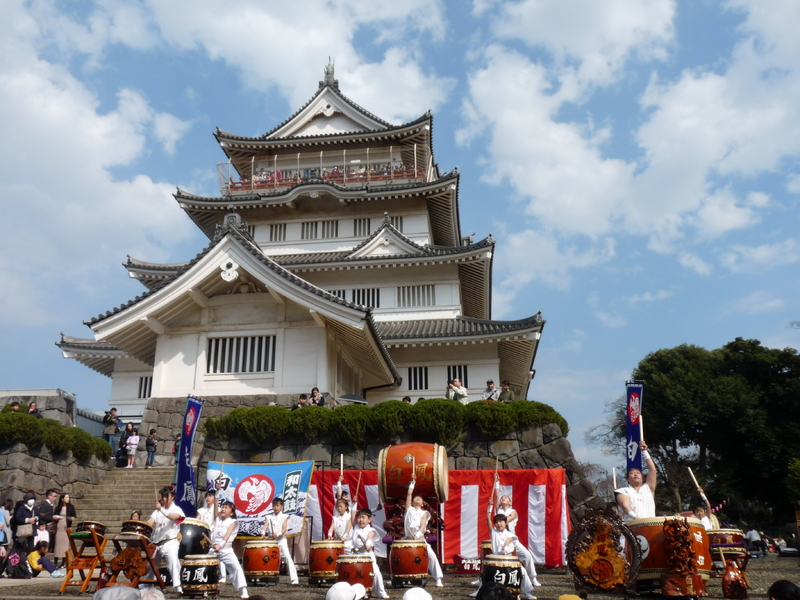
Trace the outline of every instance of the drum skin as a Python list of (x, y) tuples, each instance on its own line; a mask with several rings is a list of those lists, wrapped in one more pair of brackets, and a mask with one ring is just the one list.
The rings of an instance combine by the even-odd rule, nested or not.
[(503, 586), (507, 588), (513, 597), (518, 597), (521, 593), (522, 577), (522, 567), (520, 561), (516, 556), (508, 555), (493, 555), (489, 554), (483, 561), (483, 568), (481, 578), (484, 584), (492, 582)]
[[(663, 526), (666, 520), (680, 517), (652, 517), (654, 518), (637, 519), (630, 521), (627, 525), (638, 539), (642, 549), (642, 563), (637, 580), (660, 579), (662, 574), (667, 574), (667, 563), (664, 545)], [(710, 578), (711, 562), (710, 550), (707, 533), (700, 520), (690, 517), (686, 519), (689, 525), (692, 542), (692, 547), (696, 555), (695, 562), (699, 574), (705, 579)]]
[(321, 541), (311, 542), (309, 552), (309, 577), (312, 579), (332, 579), (336, 577), (336, 563), (338, 558), (344, 554), (344, 543), (340, 540), (327, 540)]
[(180, 541), (178, 557), (182, 559), (189, 555), (199, 555), (207, 553), (210, 547), (210, 529), (204, 521), (187, 517), (180, 525)]
[(214, 555), (190, 555), (186, 556), (182, 562), (181, 569), (181, 585), (184, 596), (203, 596), (207, 594), (217, 594), (219, 590), (219, 558)]
[(744, 531), (737, 529), (717, 529), (715, 530), (708, 530), (707, 533), (709, 539), (709, 543), (713, 545), (720, 544), (739, 544), (744, 545)]
[(389, 570), (393, 579), (424, 579), (428, 576), (429, 558), (427, 552), (427, 546), (426, 542), (419, 540), (397, 540), (392, 543), (388, 558)]
[(123, 521), (121, 532), (123, 534), (135, 534), (146, 538), (149, 540), (152, 538), (153, 530), (152, 526), (145, 522), (133, 520)]
[(414, 442), (385, 447), (379, 454), (378, 467), (378, 486), (381, 499), (384, 503), (387, 499), (406, 499), (408, 485), (412, 478), (414, 459), (416, 467), (416, 481), (414, 494), (425, 498), (436, 498), (441, 502), (446, 502), (448, 494), (448, 465), (446, 449), (438, 444)]
[(251, 578), (272, 577), (277, 578), (279, 575), (281, 560), (278, 542), (273, 540), (265, 540), (263, 541), (252, 541), (245, 544), (242, 562), (244, 573), (246, 577)]
[(346, 554), (339, 557), (336, 564), (337, 581), (351, 584), (360, 583), (369, 591), (373, 584), (373, 566), (371, 558), (368, 554)]

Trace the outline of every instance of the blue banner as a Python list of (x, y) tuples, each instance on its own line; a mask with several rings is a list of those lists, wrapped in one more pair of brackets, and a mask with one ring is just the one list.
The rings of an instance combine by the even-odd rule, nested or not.
[(640, 449), (641, 435), (641, 415), (643, 386), (643, 382), (639, 381), (628, 381), (626, 384), (627, 397), (626, 416), (626, 453), (627, 465), (626, 472), (632, 468), (643, 470), (643, 462)]
[(217, 492), (218, 501), (232, 501), (236, 507), (236, 517), (239, 528), (238, 536), (259, 536), (267, 516), (273, 515), (272, 502), (277, 496), (284, 500), (284, 513), (289, 515), (287, 536), (297, 535), (302, 529), (307, 497), (314, 465), (313, 461), (285, 463), (230, 463), (208, 462), (206, 474), (206, 490), (215, 490), (216, 480), (220, 480), (220, 488)]
[(196, 516), (196, 487), (193, 469), (191, 463), (193, 444), (203, 405), (203, 400), (189, 395), (187, 402), (181, 433), (180, 448), (180, 456), (177, 464), (176, 487), (176, 497), (175, 501), (183, 510), (186, 516), (192, 518)]

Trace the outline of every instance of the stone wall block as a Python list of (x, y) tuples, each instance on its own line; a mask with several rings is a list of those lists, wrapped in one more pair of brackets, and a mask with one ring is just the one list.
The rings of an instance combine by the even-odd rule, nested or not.
[(382, 444), (371, 444), (367, 446), (364, 458), (363, 469), (378, 469), (378, 461), (381, 450), (386, 446)]
[(158, 413), (151, 409), (145, 409), (143, 416), (142, 423), (149, 423), (156, 422), (158, 417)]
[(168, 412), (160, 412), (158, 416), (157, 423), (157, 428), (172, 431), (171, 421), (172, 413)]
[(462, 440), (447, 449), (448, 457), (458, 458), (457, 457), (465, 456), (465, 446)]
[(158, 453), (165, 451), (170, 453), (174, 442), (174, 438), (172, 435), (172, 430), (166, 426), (159, 425), (157, 428), (156, 435), (158, 442)]
[(17, 499), (21, 499), (24, 494), (24, 490), (28, 490), (25, 486), (25, 480), (26, 472), (18, 468), (6, 470), (3, 474), (3, 481), (2, 485), (4, 492), (4, 496), (8, 495), (4, 490), (19, 490)]
[(488, 451), (486, 442), (465, 441), (464, 446), (464, 455), (467, 456), (478, 457), (478, 458), (487, 456)]
[(565, 438), (560, 438), (538, 449), (546, 463), (547, 467), (552, 468), (556, 468), (561, 466), (573, 457), (570, 444)]
[(476, 427), (470, 426), (467, 433), (467, 438), (474, 441), (485, 441), (489, 442), (499, 440), (507, 440), (516, 439), (517, 435), (515, 429), (500, 436), (494, 436), (486, 434)]
[(249, 441), (243, 438), (236, 437), (229, 440), (227, 447), (230, 450), (251, 450), (252, 446)]
[(570, 459), (562, 466), (566, 469), (568, 478), (568, 483), (572, 484), (576, 483), (585, 477), (584, 471), (580, 464), (574, 459)]
[(33, 469), (34, 461), (35, 459), (26, 452), (14, 452), (8, 456), (7, 465), (7, 469), (18, 469), (29, 472)]
[(363, 452), (355, 449), (351, 446), (337, 445), (339, 446), (333, 446), (332, 451), (333, 468), (339, 469), (339, 459), (340, 455), (344, 455), (344, 470), (358, 470), (363, 469), (364, 461), (364, 457)]
[(587, 479), (583, 479), (577, 483), (567, 487), (567, 494), (570, 507), (573, 507), (581, 505), (587, 502), (596, 496), (594, 487)]
[(515, 456), (507, 460), (503, 460), (501, 468), (506, 469), (521, 469), (522, 467), (520, 462), (518, 456)]
[(271, 460), (275, 462), (290, 462), (296, 460), (297, 452), (297, 447), (290, 445), (285, 446), (278, 446), (271, 451)]
[(7, 467), (8, 454), (0, 454), (0, 471), (4, 471)]
[(542, 430), (543, 436), (543, 440), (545, 444), (549, 443), (559, 438), (564, 437), (558, 425), (553, 423), (542, 426)]
[(519, 431), (517, 436), (519, 443), (521, 449), (537, 448), (544, 444), (542, 428), (537, 426), (533, 426)]
[(455, 459), (455, 470), (474, 470), (478, 468), (478, 458), (465, 456), (461, 456), (456, 458)]
[(224, 461), (230, 463), (241, 462), (242, 451), (220, 450), (216, 450), (215, 455), (214, 461), (218, 462)]
[(174, 430), (178, 430), (182, 427), (184, 414), (178, 413), (171, 413), (169, 422), (168, 426)]
[(299, 446), (297, 450), (297, 460), (306, 460), (321, 461), (329, 465), (331, 461), (332, 446), (315, 444), (316, 445), (304, 446)]
[(485, 470), (494, 470), (497, 468), (502, 468), (502, 464), (496, 459), (491, 457), (478, 457), (478, 469)]
[(525, 450), (519, 453), (517, 457), (522, 468), (527, 469), (540, 469), (547, 468), (547, 466), (539, 451), (534, 449), (528, 449), (530, 450)]
[(489, 442), (488, 445), (489, 456), (503, 461), (518, 455), (520, 450), (519, 445), (516, 439), (512, 440), (500, 440), (493, 442)]

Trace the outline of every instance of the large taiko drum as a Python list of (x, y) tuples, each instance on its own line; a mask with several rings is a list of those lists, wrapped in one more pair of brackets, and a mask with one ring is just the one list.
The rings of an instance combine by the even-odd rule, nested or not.
[(220, 574), (218, 557), (214, 555), (189, 555), (184, 558), (181, 565), (181, 584), (183, 596), (205, 596), (219, 593), (219, 582)]
[(412, 478), (412, 464), (416, 464), (416, 481), (414, 494), (426, 498), (436, 498), (441, 502), (446, 502), (448, 494), (448, 461), (445, 447), (436, 444), (413, 442), (386, 447), (379, 453), (378, 468), (378, 483), (381, 500), (385, 502), (388, 499), (406, 499), (408, 485)]
[(426, 578), (428, 574), (429, 560), (426, 542), (421, 540), (397, 540), (392, 543), (388, 558), (389, 570), (392, 576), (392, 583), (415, 583)]
[(121, 534), (130, 535), (135, 535), (143, 537), (149, 541), (152, 537), (153, 532), (153, 528), (149, 523), (135, 520), (128, 520), (123, 522), (121, 530)]
[(249, 579), (268, 578), (278, 578), (280, 570), (281, 559), (279, 546), (277, 541), (271, 540), (255, 541), (247, 542), (244, 547), (242, 563), (245, 577)]
[(199, 555), (207, 553), (210, 547), (210, 529), (207, 523), (201, 520), (192, 518), (186, 518), (180, 523), (179, 546), (178, 556), (182, 559), (189, 555)]
[[(661, 575), (667, 573), (667, 559), (665, 549), (663, 526), (667, 520), (684, 517), (652, 517), (654, 518), (637, 519), (630, 521), (627, 525), (639, 541), (642, 551), (642, 563), (637, 580), (660, 579)], [(708, 536), (700, 520), (690, 517), (686, 518), (690, 531), (692, 548), (695, 554), (695, 563), (699, 575), (706, 579), (710, 578), (711, 560)]]
[(106, 526), (102, 523), (90, 521), (83, 521), (78, 523), (76, 527), (71, 533), (71, 537), (82, 541), (86, 541), (86, 546), (93, 546), (94, 542), (92, 538), (91, 531), (94, 530), (97, 535), (102, 537), (105, 534)]
[(337, 580), (351, 584), (361, 583), (368, 590), (372, 588), (374, 574), (372, 560), (369, 554), (346, 554), (340, 556), (337, 560), (336, 566)]
[(484, 559), (481, 579), (484, 584), (492, 582), (506, 587), (514, 598), (521, 596), (521, 589), (523, 578), (522, 566), (519, 560), (516, 556), (508, 555), (490, 555)]
[(309, 562), (308, 567), (310, 580), (314, 583), (320, 583), (324, 581), (336, 579), (336, 563), (338, 558), (344, 554), (344, 543), (340, 540), (325, 540), (321, 541), (311, 542), (309, 553)]

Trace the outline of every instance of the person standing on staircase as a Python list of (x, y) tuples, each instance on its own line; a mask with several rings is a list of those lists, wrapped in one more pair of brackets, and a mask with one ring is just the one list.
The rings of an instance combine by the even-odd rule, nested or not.
[[(156, 502), (154, 511), (148, 520), (149, 524), (154, 527), (153, 540), (157, 547), (154, 558), (158, 564), (162, 556), (166, 561), (174, 589), (177, 593), (182, 594), (181, 581), (181, 567), (178, 555), (179, 551), (179, 520), (186, 517), (181, 507), (174, 503), (175, 495), (174, 490), (168, 486), (161, 489), (160, 494), (160, 501)], [(152, 577), (151, 571), (147, 576)]]

